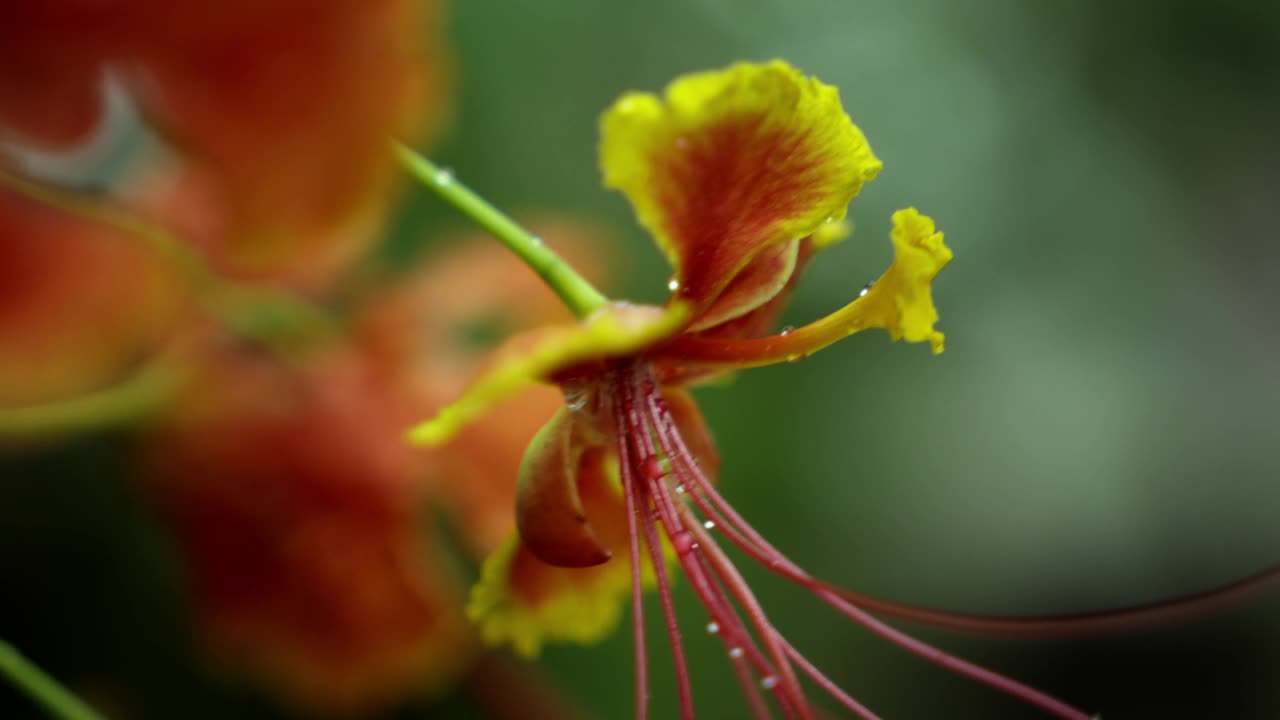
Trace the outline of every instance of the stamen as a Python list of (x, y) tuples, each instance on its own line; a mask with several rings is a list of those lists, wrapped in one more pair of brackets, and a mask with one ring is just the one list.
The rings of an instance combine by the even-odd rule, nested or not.
[[(649, 513), (642, 513), (644, 537), (657, 582), (658, 591), (672, 652), (676, 676), (680, 708), (680, 717), (684, 720), (693, 720), (695, 713), (690, 679), (665, 563), (653, 516)], [(651, 483), (660, 482), (662, 475), (661, 468), (654, 456), (650, 455), (642, 460), (640, 464)], [(626, 437), (619, 437), (619, 460), (625, 463), (627, 456), (625, 447), (628, 443)], [(648, 505), (644, 492), (644, 487), (636, 488), (638, 504)], [(658, 468), (656, 475), (650, 472), (649, 468)]]
[[(664, 528), (676, 549), (679, 561), (704, 602), (709, 604), (722, 602), (704, 576), (703, 557), (692, 557), (691, 550), (699, 546), (688, 539), (690, 535), (698, 538), (697, 542), (705, 543), (710, 562), (707, 566), (737, 600), (760, 635), (782, 680), (774, 695), (787, 715), (811, 720), (813, 715), (779, 641), (779, 636), (745, 582), (710, 538), (699, 535), (706, 532), (694, 522), (688, 520), (687, 508), (681, 513), (662, 482), (653, 482), (650, 488)], [(628, 373), (630, 382), (620, 382), (619, 391), (626, 409), (627, 434), (638, 443), (638, 452), (657, 454), (652, 434), (660, 434), (659, 424), (651, 412), (658, 396), (652, 376), (641, 379), (638, 373)], [(668, 453), (675, 462), (675, 467), (692, 462), (692, 456), (687, 453), (682, 458)], [(636, 399), (638, 395), (646, 399), (648, 411), (642, 416)]]
[[(671, 456), (682, 460), (675, 469), (687, 481), (692, 481), (696, 491), (690, 495), (700, 510), (728, 521), (737, 532), (726, 533), (743, 551), (775, 572), (811, 590), (829, 605), (883, 639), (928, 661), (1068, 720), (1088, 720), (1091, 716), (1013, 679), (963, 660), (916, 639), (876, 619), (811, 577), (765, 540), (723, 499), (695, 464), (683, 460), (690, 455), (668, 412), (651, 402), (650, 407), (657, 417), (659, 442)], [(715, 513), (701, 496), (705, 496), (719, 513)]]
[[(641, 541), (637, 529), (637, 523), (640, 510), (636, 503), (635, 480), (626, 455), (625, 443), (619, 443), (620, 461), (620, 477), (625, 497), (632, 581), (633, 640), (635, 653), (636, 701), (636, 720), (646, 720), (648, 716), (648, 699), (647, 664), (643, 611), (641, 560), (639, 546)], [(615, 409), (615, 417), (620, 417), (620, 410)]]
[[(759, 720), (767, 720), (773, 716), (761, 697), (752, 673), (752, 667), (763, 676), (774, 672), (749, 634), (737, 612), (730, 604), (722, 589), (712, 579), (712, 572), (696, 553), (686, 552), (676, 555), (695, 593), (716, 619), (718, 633), (726, 646), (743, 648), (746, 652), (745, 657), (731, 658), (731, 663), (742, 687), (753, 717)], [(631, 412), (618, 422), (623, 436), (637, 439), (645, 452), (654, 452), (652, 440), (647, 431), (641, 431), (645, 426), (638, 412), (632, 388), (622, 385), (618, 395)], [(653, 482), (652, 489), (655, 510), (670, 538), (673, 528), (683, 533), (674, 510), (675, 504), (663, 482)], [(795, 718), (789, 699), (774, 692), (788, 718)]]

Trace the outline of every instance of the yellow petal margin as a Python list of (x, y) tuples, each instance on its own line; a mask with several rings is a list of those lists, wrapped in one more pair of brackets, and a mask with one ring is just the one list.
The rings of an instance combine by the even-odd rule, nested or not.
[[(686, 75), (669, 84), (662, 99), (649, 93), (628, 93), (602, 115), (600, 154), (605, 186), (622, 190), (676, 271), (678, 296), (694, 305), (695, 313), (706, 307), (752, 258), (768, 245), (803, 238), (827, 222), (843, 219), (850, 199), (882, 169), (864, 137), (845, 112), (835, 88), (807, 77), (781, 60), (763, 64), (738, 64), (722, 71)], [(768, 283), (762, 283), (759, 299), (741, 308), (739, 315), (769, 300)]]
[[(536, 657), (545, 642), (591, 643), (600, 640), (616, 627), (632, 585), (627, 526), (627, 511), (618, 474), (617, 456), (609, 454), (595, 472), (585, 468), (578, 487), (584, 511), (598, 530), (600, 542), (612, 552), (613, 558), (602, 564), (586, 567), (556, 567), (539, 560), (515, 534), (485, 561), (478, 584), (473, 589), (466, 613), (479, 628), (485, 642), (492, 645), (509, 643), (521, 656)], [(642, 554), (642, 586), (650, 588), (656, 582), (652, 564)], [(663, 548), (668, 567), (674, 560), (674, 551), (664, 541)]]
[(637, 353), (673, 335), (686, 323), (689, 315), (687, 306), (677, 303), (662, 307), (616, 303), (602, 308), (580, 324), (543, 327), (515, 336), (495, 352), (489, 363), (458, 400), (442, 409), (437, 416), (414, 427), (408, 432), (408, 440), (413, 444), (435, 446), (448, 442), (463, 426), (476, 419), (498, 402), (533, 382), (547, 381), (559, 371), (593, 361)]
[(744, 340), (681, 336), (651, 354), (655, 359), (683, 366), (733, 369), (759, 366), (800, 359), (856, 332), (870, 328), (884, 328), (895, 341), (929, 342), (935, 354), (944, 351), (944, 334), (934, 329), (938, 314), (932, 298), (931, 281), (953, 256), (931, 218), (909, 208), (894, 213), (891, 237), (895, 250), (895, 261), (876, 283), (845, 307), (815, 322), (784, 334)]
[(544, 565), (541, 572), (549, 577), (543, 582), (553, 582), (558, 586), (538, 602), (528, 601), (512, 590), (510, 577), (515, 563), (535, 563), (540, 562), (520, 546), (518, 535), (513, 536), (485, 560), (480, 582), (474, 587), (466, 611), (468, 616), (479, 628), (485, 643), (494, 646), (509, 643), (518, 654), (527, 658), (537, 657), (545, 641), (565, 641), (585, 644), (600, 640), (617, 625), (631, 581), (630, 568), (624, 559), (593, 568), (560, 568)]

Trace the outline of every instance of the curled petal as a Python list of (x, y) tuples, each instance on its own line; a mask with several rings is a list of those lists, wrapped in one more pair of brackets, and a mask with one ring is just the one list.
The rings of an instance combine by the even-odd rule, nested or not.
[(824, 318), (786, 334), (750, 339), (681, 336), (652, 353), (663, 363), (690, 367), (743, 368), (799, 359), (863, 329), (885, 328), (895, 341), (905, 339), (910, 342), (929, 342), (935, 354), (944, 349), (944, 335), (933, 328), (938, 316), (931, 294), (931, 281), (952, 258), (952, 254), (930, 218), (911, 208), (895, 212), (892, 236), (896, 259), (881, 278), (852, 303)]
[(708, 308), (700, 314), (688, 330), (694, 332), (710, 328), (739, 319), (768, 304), (769, 299), (762, 303), (761, 298), (776, 299), (796, 272), (800, 246), (803, 241), (798, 240), (774, 244), (764, 248), (752, 258), (730, 282)]
[[(849, 234), (848, 224), (844, 222), (827, 223), (812, 235), (798, 242), (795, 266), (782, 289), (774, 295), (765, 303), (740, 316), (696, 333), (698, 338), (741, 339), (756, 338), (769, 334), (774, 328), (810, 260), (817, 252), (842, 240)], [(658, 364), (659, 377), (665, 385), (688, 385), (706, 381), (724, 375), (725, 369), (677, 365), (670, 363)], [(733, 291), (729, 288), (726, 295)]]
[[(756, 255), (733, 279), (709, 308), (700, 314), (688, 330), (722, 336), (749, 337), (765, 334), (780, 315), (805, 266), (817, 251), (842, 241), (849, 233), (849, 223), (842, 220), (823, 224), (812, 234), (800, 240), (769, 246)], [(765, 303), (759, 303), (760, 296), (769, 297)]]
[(543, 562), (560, 567), (587, 567), (607, 562), (611, 556), (609, 550), (602, 546), (587, 518), (578, 491), (580, 472), (603, 472), (604, 453), (598, 448), (588, 449), (581, 437), (579, 413), (563, 407), (531, 441), (520, 468), (516, 502), (516, 521), (521, 540), (530, 551)]
[[(510, 643), (517, 652), (529, 658), (537, 655), (546, 641), (596, 642), (615, 628), (631, 585), (630, 565), (615, 560), (587, 568), (556, 567), (539, 560), (518, 535), (514, 535), (486, 560), (479, 583), (473, 590), (466, 613), (480, 628), (485, 642), (495, 645)], [(579, 475), (578, 492), (585, 514), (593, 519), (601, 544), (616, 556), (627, 556), (626, 510), (616, 472), (616, 458), (610, 454), (602, 472), (584, 472)], [(646, 582), (652, 582), (652, 569), (646, 565)]]
[[(678, 297), (693, 304), (696, 314), (708, 309), (763, 248), (807, 236), (828, 220), (843, 219), (848, 202), (881, 167), (861, 133), (844, 112), (835, 89), (803, 74), (777, 60), (766, 65), (738, 64), (724, 71), (687, 75), (670, 84), (663, 98), (636, 92), (622, 97), (602, 117), (601, 161), (606, 186), (623, 190), (677, 272)], [(755, 272), (749, 287), (738, 287), (732, 309), (739, 315), (767, 301), (787, 280)], [(774, 264), (774, 272), (788, 274), (794, 265)], [(708, 322), (729, 320), (734, 314), (720, 313)]]
[(408, 436), (411, 443), (426, 445), (439, 445), (448, 441), (463, 426), (479, 417), (494, 404), (532, 382), (549, 380), (554, 376), (607, 358), (633, 355), (672, 336), (688, 319), (687, 307), (677, 303), (666, 308), (618, 303), (604, 307), (579, 324), (541, 328), (515, 336), (496, 351), (489, 364), (458, 400), (443, 409), (435, 417), (412, 428)]

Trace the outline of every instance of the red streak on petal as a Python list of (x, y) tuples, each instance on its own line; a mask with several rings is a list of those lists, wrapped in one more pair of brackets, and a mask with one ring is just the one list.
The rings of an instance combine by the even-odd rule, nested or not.
[(680, 258), (680, 295), (700, 308), (710, 305), (750, 259), (768, 243), (790, 238), (775, 238), (770, 230), (776, 223), (804, 211), (820, 181), (814, 171), (821, 166), (816, 157), (806, 149), (803, 137), (763, 127), (762, 117), (734, 117), (687, 139), (686, 147), (655, 158), (655, 194), (665, 211), (667, 231)]

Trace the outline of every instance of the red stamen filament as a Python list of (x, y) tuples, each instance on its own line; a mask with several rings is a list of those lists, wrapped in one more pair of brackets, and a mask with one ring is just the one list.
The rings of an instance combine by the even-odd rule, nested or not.
[[(1067, 720), (1089, 720), (1090, 715), (1015, 680), (960, 659), (889, 626), (847, 600), (840, 591), (812, 577), (770, 544), (750, 526), (715, 489), (694, 461), (662, 399), (655, 393), (647, 393), (647, 400), (660, 443), (669, 456), (678, 460), (673, 465), (680, 479), (693, 488), (687, 494), (698, 508), (724, 530), (734, 544), (770, 570), (809, 589), (825, 602), (878, 636), (903, 649), (960, 675), (967, 677)], [(814, 679), (830, 693), (830, 688)]]
[[(784, 639), (770, 621), (742, 576), (708, 531), (718, 527), (743, 552), (777, 574), (810, 590), (827, 604), (881, 638), (928, 661), (1000, 691), (1066, 720), (1088, 720), (1089, 715), (1016, 681), (943, 652), (884, 623), (859, 606), (860, 597), (813, 578), (764, 539), (717, 492), (685, 444), (647, 365), (622, 368), (614, 377), (612, 417), (617, 436), (623, 488), (626, 497), (634, 581), (633, 606), (637, 664), (637, 717), (644, 720), (647, 712), (647, 680), (639, 593), (640, 563), (639, 542), (645, 542), (653, 564), (676, 667), (682, 720), (694, 718), (691, 686), (657, 531), (660, 523), (693, 590), (712, 616), (710, 629), (724, 641), (753, 717), (764, 720), (773, 716), (756, 687), (753, 672), (760, 678), (760, 686), (769, 691), (786, 717), (812, 720), (814, 713), (800, 685), (792, 663), (839, 704), (863, 720), (873, 720), (877, 716), (848, 695)], [(914, 609), (871, 598), (869, 604), (874, 611)], [(707, 520), (705, 526), (689, 505), (676, 496), (682, 492)], [(674, 494), (667, 484), (668, 477), (678, 483)], [(666, 457), (672, 470), (664, 470), (660, 457)]]
[[(636, 720), (648, 720), (648, 694), (647, 663), (643, 609), (642, 569), (640, 551), (640, 538), (637, 529), (638, 514), (644, 510), (636, 503), (637, 493), (636, 482), (631, 472), (627, 456), (623, 453), (620, 457), (620, 473), (626, 505), (632, 584), (633, 636), (635, 659), (636, 695)], [(620, 451), (624, 449), (620, 443)]]
[[(624, 372), (618, 385), (619, 396), (625, 409), (620, 418), (628, 432), (619, 433), (621, 446), (630, 442), (642, 468), (657, 469), (646, 474), (647, 487), (665, 530), (676, 551), (677, 558), (695, 591), (708, 609), (723, 611), (731, 606), (711, 577), (722, 582), (744, 610), (767, 648), (772, 670), (766, 665), (756, 668), (764, 672), (762, 685), (772, 691), (787, 717), (811, 720), (812, 712), (789, 663), (778, 632), (771, 624), (749, 587), (729, 561), (713, 544), (707, 548), (711, 553), (694, 553), (700, 548), (696, 538), (703, 529), (690, 515), (680, 513), (665, 483), (647, 416), (640, 411), (647, 406), (637, 401), (637, 395), (647, 397), (654, 392), (652, 382), (641, 384), (635, 373)], [(736, 613), (729, 613), (725, 624), (727, 631), (720, 636), (728, 647), (731, 658), (743, 656), (751, 648), (753, 656), (759, 654)], [(747, 640), (741, 644), (731, 644), (739, 640)]]

